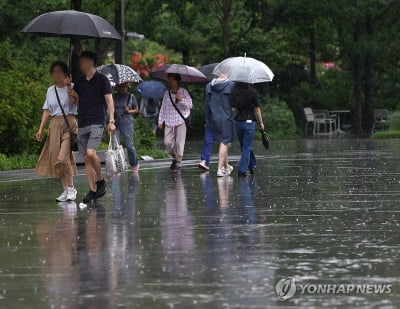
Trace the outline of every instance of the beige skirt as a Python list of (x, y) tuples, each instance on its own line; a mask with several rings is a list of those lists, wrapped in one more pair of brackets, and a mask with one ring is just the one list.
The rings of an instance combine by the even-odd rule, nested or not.
[[(59, 177), (67, 175), (77, 175), (77, 170), (75, 160), (70, 148), (70, 136), (66, 125), (63, 116), (56, 116), (51, 119), (47, 138), (36, 167), (35, 172), (40, 175), (51, 177)], [(77, 124), (74, 116), (67, 116), (69, 124), (74, 133), (77, 131)]]

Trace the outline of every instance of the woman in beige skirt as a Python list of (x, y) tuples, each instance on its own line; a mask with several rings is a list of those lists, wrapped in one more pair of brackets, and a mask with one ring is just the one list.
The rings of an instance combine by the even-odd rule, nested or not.
[(51, 66), (50, 72), (55, 84), (48, 88), (45, 102), (43, 106), (43, 111), (41, 123), (38, 131), (36, 135), (36, 140), (41, 143), (43, 131), (50, 117), (51, 117), (47, 138), (35, 170), (37, 174), (44, 176), (60, 178), (63, 191), (56, 199), (57, 202), (74, 201), (76, 198), (77, 192), (73, 184), (73, 175), (77, 175), (77, 171), (74, 157), (70, 149), (70, 135), (57, 98), (56, 92), (57, 92), (61, 105), (67, 117), (70, 128), (74, 132), (78, 131), (75, 117), (77, 114), (77, 105), (78, 99), (71, 90), (71, 82), (68, 67), (64, 62), (56, 61)]

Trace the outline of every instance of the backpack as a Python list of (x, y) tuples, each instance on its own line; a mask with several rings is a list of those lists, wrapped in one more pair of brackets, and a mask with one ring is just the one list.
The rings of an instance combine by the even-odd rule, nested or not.
[(148, 98), (146, 108), (146, 113), (149, 115), (153, 115), (157, 114), (158, 105), (156, 100), (152, 98)]

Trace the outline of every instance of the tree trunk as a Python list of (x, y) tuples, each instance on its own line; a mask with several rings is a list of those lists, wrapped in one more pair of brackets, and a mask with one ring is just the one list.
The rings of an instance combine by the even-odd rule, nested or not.
[(268, 11), (267, 0), (262, 0), (260, 4), (261, 18), (262, 18), (261, 23), (261, 28), (265, 33), (268, 32), (268, 28), (269, 22), (268, 17)]
[[(70, 69), (73, 79), (80, 75), (79, 62), (79, 57), (83, 50), (83, 47), (80, 40), (78, 39), (71, 39), (70, 42), (71, 47), (70, 64)], [(78, 11), (82, 11), (82, 0), (71, 0), (71, 9)]]
[(190, 50), (186, 47), (185, 47), (181, 49), (182, 57), (182, 59), (183, 63), (188, 64), (190, 64)]
[(114, 22), (116, 29), (120, 34), (122, 38), (122, 40), (115, 43), (115, 62), (121, 64), (125, 64), (125, 1), (119, 0), (117, 0), (115, 5)]
[(309, 49), (310, 69), (310, 80), (313, 85), (317, 85), (318, 84), (316, 68), (316, 44), (315, 27), (313, 24), (309, 29)]
[[(372, 64), (373, 60), (370, 48), (367, 47), (365, 54), (364, 63), (364, 76), (363, 80), (364, 96), (364, 105), (362, 119), (363, 128), (365, 132), (371, 132), (373, 124), (372, 94), (373, 84), (373, 73)], [(373, 28), (371, 15), (368, 12), (366, 15), (366, 22), (365, 26), (367, 37), (367, 41), (371, 41), (373, 33)]]
[[(362, 91), (361, 68), (361, 57), (358, 51), (355, 51), (352, 57), (353, 75), (353, 93), (354, 115), (353, 121), (354, 123), (354, 131), (357, 136), (360, 136), (362, 133)], [(359, 43), (360, 34), (361, 30), (357, 22), (353, 30), (353, 35), (354, 47)]]
[(97, 64), (98, 66), (103, 65), (107, 57), (107, 54), (109, 50), (110, 46), (110, 41), (108, 41), (96, 39), (95, 41), (94, 48), (97, 54), (98, 58), (98, 62)]
[(229, 57), (230, 53), (230, 21), (229, 23), (231, 9), (232, 5), (232, 0), (222, 0), (222, 15), (221, 22), (222, 34), (223, 46), (224, 56), (225, 58)]

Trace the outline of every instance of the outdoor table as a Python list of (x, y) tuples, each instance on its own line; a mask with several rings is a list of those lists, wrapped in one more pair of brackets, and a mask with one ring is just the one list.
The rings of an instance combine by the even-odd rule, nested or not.
[(337, 129), (339, 133), (344, 133), (342, 134), (346, 133), (342, 130), (341, 129), (341, 114), (349, 113), (352, 111), (348, 110), (332, 110), (334, 111), (329, 111), (330, 114), (336, 114), (337, 116)]

